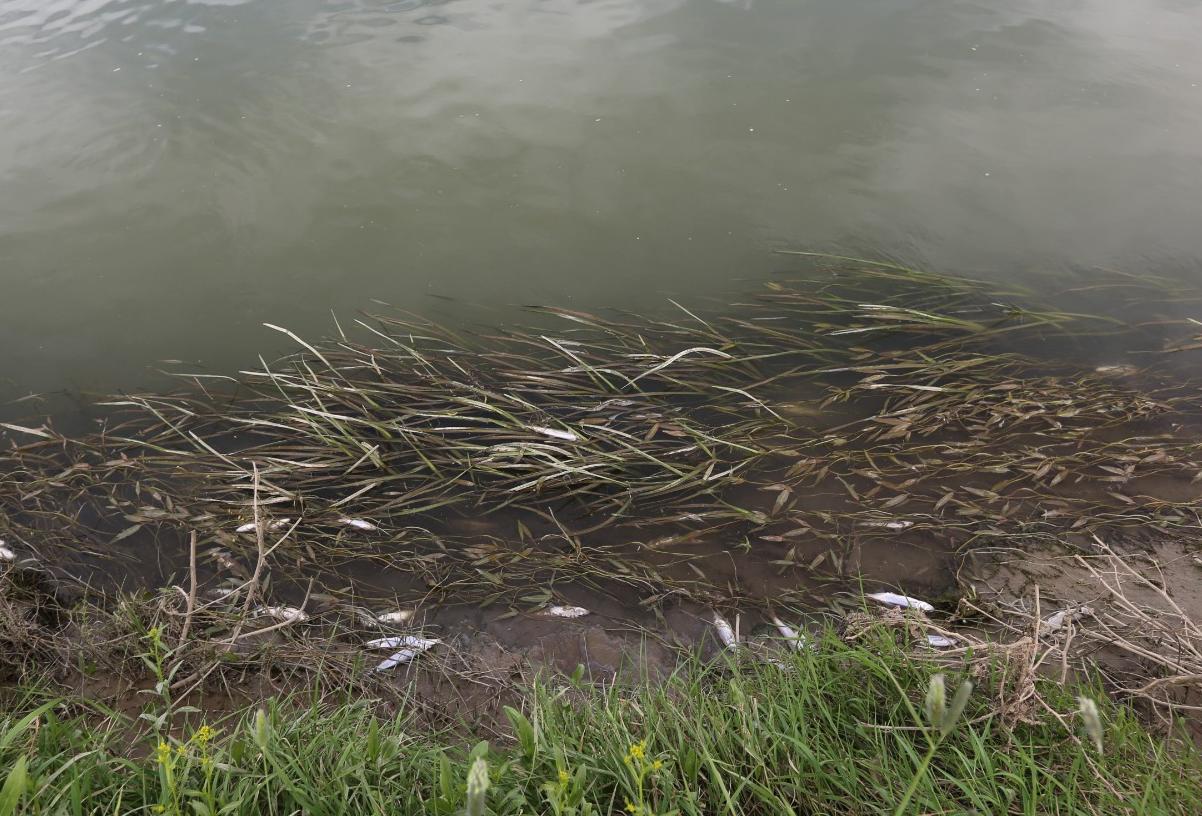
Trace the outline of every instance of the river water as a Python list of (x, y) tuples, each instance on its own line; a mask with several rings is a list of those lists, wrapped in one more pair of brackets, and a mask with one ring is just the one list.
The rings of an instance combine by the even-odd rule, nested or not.
[(263, 321), (313, 335), (376, 298), (453, 320), (468, 307), (508, 320), (507, 306), (535, 302), (582, 307), (648, 305), (671, 295), (699, 298), (743, 291), (782, 265), (773, 248), (796, 247), (863, 253), (1039, 286), (1067, 269), (1106, 266), (1202, 281), (1202, 7), (1191, 0), (1014, 0), (1006, 3), (826, 0), (288, 0), (0, 0), (0, 400), (42, 390), (115, 389), (143, 384), (164, 357), (229, 371), (283, 347)]

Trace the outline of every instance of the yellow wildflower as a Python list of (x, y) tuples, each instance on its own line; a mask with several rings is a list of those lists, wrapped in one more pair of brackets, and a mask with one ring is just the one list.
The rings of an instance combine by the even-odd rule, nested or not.
[(657, 759), (652, 763), (651, 767), (652, 771), (659, 771), (663, 766), (663, 761)]
[(645, 740), (634, 744), (630, 747), (629, 752), (630, 756), (634, 759), (642, 760), (645, 756), (646, 742)]
[(212, 738), (214, 734), (213, 729), (208, 725), (203, 725), (197, 730), (193, 736), (193, 740), (198, 744), (202, 746), (207, 744)]
[(638, 812), (639, 808), (628, 800), (626, 803), (625, 810), (628, 812), (633, 814)]
[(159, 764), (166, 764), (171, 755), (171, 747), (164, 741), (160, 741), (156, 750), (156, 758)]
[(560, 770), (558, 773), (558, 778), (561, 785), (566, 785), (569, 780), (569, 773), (565, 770)]

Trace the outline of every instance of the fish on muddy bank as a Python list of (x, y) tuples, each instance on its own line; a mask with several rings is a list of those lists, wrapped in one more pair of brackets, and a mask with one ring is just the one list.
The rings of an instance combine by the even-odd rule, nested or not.
[(792, 648), (799, 651), (806, 648), (812, 649), (816, 648), (808, 636), (795, 630), (790, 626), (785, 623), (775, 615), (771, 615), (770, 620), (777, 629), (786, 643)]
[(1066, 621), (1070, 621), (1078, 617), (1094, 615), (1094, 611), (1092, 607), (1084, 605), (1082, 606), (1070, 607), (1054, 613), (1040, 623), (1040, 629), (1041, 633), (1048, 633), (1056, 631), (1063, 627)]
[(583, 607), (575, 606), (552, 605), (536, 613), (537, 617), (551, 617), (569, 619), (574, 619), (586, 616), (590, 614), (590, 610)]
[(888, 606), (919, 609), (924, 612), (930, 612), (934, 611), (934, 606), (925, 601), (908, 596), (890, 592), (879, 592), (864, 596)]
[(738, 637), (734, 629), (726, 619), (717, 611), (713, 611), (712, 616), (712, 622), (720, 640), (726, 648), (734, 650), (739, 647)]
[(397, 649), (394, 653), (375, 667), (374, 671), (378, 672), (385, 671), (399, 665), (407, 663), (417, 656), (441, 643), (441, 639), (431, 639), (413, 635), (402, 635), (404, 636), (380, 638), (368, 641), (363, 645), (368, 649)]
[(374, 617), (377, 623), (388, 625), (395, 625), (407, 623), (414, 617), (414, 610), (406, 609), (382, 613)]
[(299, 608), (288, 606), (266, 606), (255, 609), (255, 615), (263, 617), (270, 617), (282, 622), (305, 622), (311, 617), (305, 612)]

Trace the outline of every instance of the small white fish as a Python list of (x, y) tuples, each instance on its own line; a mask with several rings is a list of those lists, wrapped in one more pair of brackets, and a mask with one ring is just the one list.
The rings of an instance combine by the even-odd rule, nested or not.
[(1095, 368), (1096, 373), (1113, 375), (1123, 377), (1133, 376), (1138, 373), (1138, 369), (1134, 366), (1126, 364), (1112, 364), (1110, 365), (1102, 365)]
[(590, 610), (582, 607), (553, 605), (541, 610), (538, 615), (544, 617), (554, 617), (572, 619), (582, 617), (590, 614)]
[(924, 601), (914, 598), (890, 592), (879, 592), (865, 596), (886, 605), (905, 608), (915, 608), (927, 612), (933, 611), (934, 607), (930, 604)]
[[(272, 530), (277, 530), (282, 529), (291, 523), (291, 519), (285, 518), (274, 521), (267, 525), (267, 529)], [(257, 525), (253, 522), (249, 522), (236, 528), (236, 533), (247, 533), (254, 532)]]
[(365, 520), (343, 517), (338, 520), (339, 523), (365, 531), (377, 531), (379, 528), (371, 522)]
[(0, 540), (0, 561), (16, 561), (16, 553), (10, 548), (9, 548), (4, 540)]
[(411, 635), (383, 638), (368, 641), (365, 646), (372, 649), (400, 649), (377, 665), (374, 670), (378, 672), (387, 670), (401, 664), (408, 663), (415, 657), (441, 643), (440, 639), (429, 639)]
[(388, 670), (398, 665), (404, 664), (409, 662), (420, 653), (414, 650), (405, 649), (395, 653), (378, 664), (373, 671), (380, 672)]
[(383, 624), (401, 624), (409, 622), (414, 616), (414, 610), (399, 610), (394, 612), (381, 613), (376, 617), (376, 621)]
[(786, 642), (793, 648), (799, 651), (805, 648), (814, 648), (813, 644), (809, 642), (809, 638), (804, 634), (797, 632), (773, 614), (771, 621), (778, 630)]
[(440, 643), (440, 639), (430, 639), (415, 635), (401, 635), (384, 637), (366, 641), (364, 647), (371, 649), (383, 649), (412, 648), (424, 651)]
[(865, 521), (859, 522), (859, 526), (863, 528), (879, 528), (897, 531), (905, 530), (912, 526), (914, 522), (906, 520), (896, 520), (894, 521)]
[(735, 632), (728, 621), (715, 610), (712, 614), (712, 622), (722, 643), (729, 649), (737, 649), (739, 645)]
[(302, 610), (295, 607), (287, 606), (268, 606), (258, 608), (255, 613), (260, 616), (272, 617), (282, 622), (303, 622), (309, 620), (309, 615)]
[(1041, 631), (1048, 633), (1053, 632), (1061, 628), (1067, 619), (1093, 614), (1093, 609), (1088, 606), (1083, 606), (1079, 607), (1070, 607), (1052, 614), (1041, 623)]
[(538, 426), (529, 426), (529, 429), (549, 437), (571, 442), (575, 442), (579, 440), (578, 434), (554, 428)]
[(927, 637), (928, 645), (935, 648), (947, 648), (954, 645), (955, 641), (947, 637), (930, 633)]

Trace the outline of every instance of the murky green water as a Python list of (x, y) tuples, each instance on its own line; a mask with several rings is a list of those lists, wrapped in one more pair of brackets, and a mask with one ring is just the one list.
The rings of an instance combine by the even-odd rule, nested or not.
[(0, 398), (61, 387), (111, 389), (144, 381), (157, 359), (180, 358), (230, 370), (283, 346), (264, 320), (314, 335), (374, 297), (454, 318), (458, 306), (433, 294), (498, 308), (533, 301), (582, 306), (632, 305), (732, 291), (782, 265), (768, 250), (792, 245), (883, 254), (944, 269), (1040, 282), (1073, 264), (1156, 270), (1199, 282), (1202, 238), (1202, 7), (1184, 0), (975, 3), (835, 0), (454, 0), (446, 1), (0, 0)]

